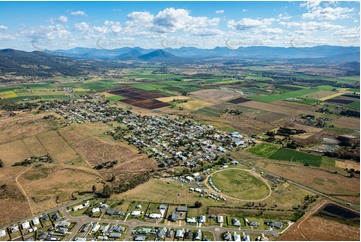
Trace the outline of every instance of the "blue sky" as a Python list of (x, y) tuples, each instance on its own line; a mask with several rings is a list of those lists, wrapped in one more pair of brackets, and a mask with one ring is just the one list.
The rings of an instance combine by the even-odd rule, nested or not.
[(184, 46), (192, 46), (202, 48), (213, 48), (217, 46), (226, 46), (230, 48), (237, 48), (241, 46), (277, 46), (292, 47), (297, 46), (306, 47), (318, 45), (358, 46), (360, 36), (359, 10), (359, 2), (321, 2), (317, 1), (303, 2), (271, 2), (187, 2), (0, 2), (0, 48), (11, 48), (27, 50), (62, 49), (67, 49), (75, 47), (86, 47), (110, 49), (128, 46), (133, 47), (138, 46), (146, 48), (178, 48)]

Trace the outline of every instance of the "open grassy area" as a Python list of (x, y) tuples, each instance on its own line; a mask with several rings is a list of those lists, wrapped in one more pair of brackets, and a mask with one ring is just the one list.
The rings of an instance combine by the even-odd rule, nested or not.
[(278, 150), (279, 150), (279, 147), (271, 144), (266, 143), (262, 143), (248, 149), (248, 151), (256, 155), (257, 155), (268, 158), (270, 156)]
[(282, 160), (296, 162), (301, 162), (301, 163), (309, 165), (318, 167), (321, 165), (322, 157), (311, 154), (309, 154), (293, 150), (284, 148), (281, 148), (270, 156), (269, 158), (271, 159), (278, 160)]
[(295, 91), (291, 91), (280, 94), (271, 95), (267, 96), (259, 96), (257, 95), (250, 97), (253, 101), (254, 100), (262, 102), (272, 102), (282, 100), (289, 98), (293, 98), (302, 96), (323, 90), (330, 90), (334, 87), (328, 86), (320, 86), (316, 88), (311, 88), (303, 89)]
[(265, 182), (256, 177), (248, 171), (235, 169), (229, 169), (215, 173), (212, 177), (212, 180), (215, 186), (220, 189), (223, 194), (236, 198), (244, 200), (258, 200), (266, 197), (270, 193), (269, 188)]

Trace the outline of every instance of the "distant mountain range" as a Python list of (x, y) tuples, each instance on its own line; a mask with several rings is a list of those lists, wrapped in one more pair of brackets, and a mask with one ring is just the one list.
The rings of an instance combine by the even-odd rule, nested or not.
[(202, 59), (213, 59), (217, 58), (230, 59), (298, 59), (318, 59), (317, 62), (332, 62), (336, 63), (358, 61), (360, 60), (360, 47), (321, 46), (300, 48), (291, 47), (287, 48), (283, 47), (272, 47), (256, 46), (254, 47), (240, 47), (236, 49), (232, 49), (225, 47), (217, 47), (213, 49), (203, 49), (192, 47), (183, 47), (176, 49), (168, 48), (160, 50), (150, 49), (145, 49), (138, 47), (133, 48), (127, 47), (111, 50), (91, 48), (80, 48), (80, 47), (68, 50), (47, 51), (47, 53), (55, 55), (86, 59), (113, 60), (128, 60), (151, 61), (180, 61), (183, 59), (193, 60)]

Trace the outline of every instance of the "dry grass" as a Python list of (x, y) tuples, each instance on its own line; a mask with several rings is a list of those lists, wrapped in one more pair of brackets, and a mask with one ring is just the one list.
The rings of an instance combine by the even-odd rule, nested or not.
[(192, 92), (189, 94), (193, 97), (197, 98), (211, 101), (215, 102), (220, 101), (227, 101), (238, 97), (241, 95), (238, 93), (232, 92), (228, 92), (217, 89), (207, 89), (203, 90)]
[(29, 179), (37, 168), (32, 169), (29, 175), (24, 174), (19, 178), (19, 182), (31, 199), (31, 204), (33, 212), (40, 212), (54, 207), (71, 199), (72, 192), (77, 191), (91, 191), (92, 186), (97, 184), (100, 181), (98, 176), (94, 173), (92, 174), (93, 171), (89, 171), (72, 168), (52, 167), (53, 172), (44, 172), (45, 174), (37, 179)]
[(285, 105), (280, 105), (284, 103), (273, 104), (271, 103), (266, 103), (255, 101), (247, 101), (249, 102), (244, 102), (240, 104), (239, 105), (252, 108), (278, 113), (288, 115), (296, 114), (304, 111), (304, 109), (292, 107), (287, 104), (287, 106)]
[(360, 170), (360, 163), (358, 163), (350, 161), (344, 161), (336, 160), (336, 162), (335, 166), (343, 169), (347, 168), (350, 169)]
[(33, 155), (28, 148), (22, 141), (23, 140), (18, 140), (16, 141), (15, 141), (0, 145), (0, 159), (3, 160), (5, 166), (10, 166), (17, 162), (23, 161), (24, 159), (28, 158)]
[[(336, 221), (323, 218), (316, 216), (311, 216), (304, 221), (300, 226), (302, 232), (307, 239), (311, 241), (359, 241), (360, 237), (360, 228), (357, 226), (350, 226), (340, 223)], [(296, 223), (283, 235), (278, 239), (283, 241), (306, 240), (301, 234)]]
[(45, 149), (41, 143), (39, 141), (36, 136), (31, 136), (24, 139), (23, 138), (23, 143), (26, 145), (33, 155), (34, 156), (39, 156), (46, 155), (47, 153)]
[(185, 109), (192, 110), (196, 110), (201, 108), (204, 107), (212, 105), (212, 103), (206, 101), (198, 100), (191, 100), (184, 103), (183, 103), (176, 105)]
[(187, 100), (190, 98), (187, 96), (173, 96), (169, 97), (165, 97), (157, 98), (158, 101), (167, 102), (172, 102), (174, 100)]
[(67, 143), (56, 131), (51, 131), (37, 135), (38, 138), (42, 145), (50, 156), (57, 162), (64, 163), (76, 161), (78, 161), (81, 159), (77, 154)]

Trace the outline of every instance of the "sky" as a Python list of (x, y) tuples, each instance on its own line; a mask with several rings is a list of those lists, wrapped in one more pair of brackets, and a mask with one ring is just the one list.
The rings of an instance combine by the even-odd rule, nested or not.
[(305, 2), (299, 1), (275, 1), (253, 2), (249, 1), (229, 2), (192, 2), (188, 1), (170, 2), (160, 2), (0, 2), (0, 49), (11, 48), (29, 51), (42, 50), (70, 49), (76, 47), (111, 49), (124, 47), (161, 48), (178, 48), (186, 46), (208, 49), (218, 47), (237, 48), (243, 46), (310, 47), (320, 45), (353, 46), (359, 46), (360, 38), (360, 2), (330, 1), (326, 2), (314, 1)]

